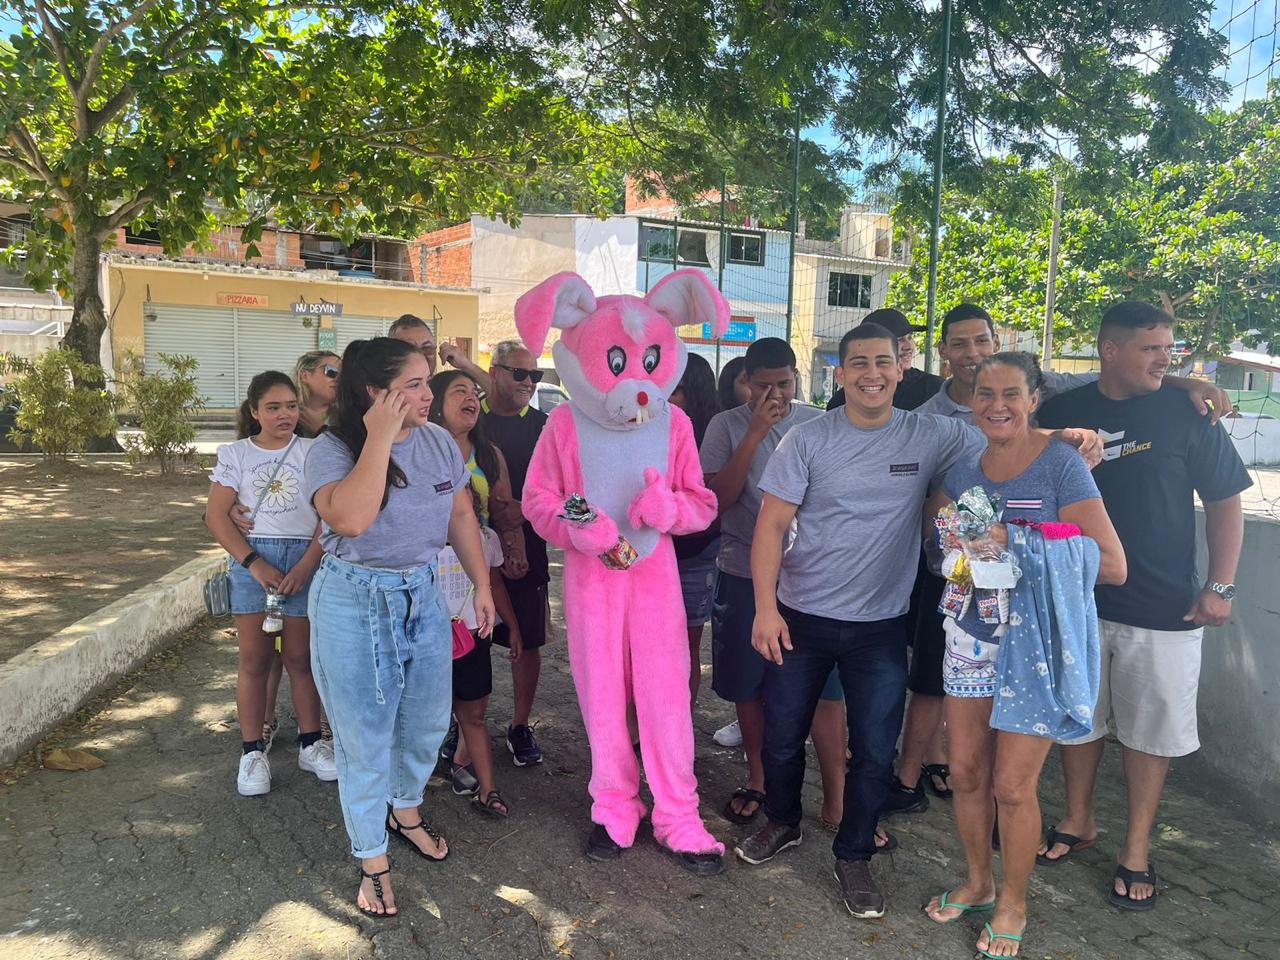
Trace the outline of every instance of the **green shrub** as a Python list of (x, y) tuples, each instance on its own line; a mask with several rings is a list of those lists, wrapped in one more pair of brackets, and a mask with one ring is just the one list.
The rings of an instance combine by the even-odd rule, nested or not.
[(9, 438), (20, 447), (30, 442), (39, 448), (46, 459), (65, 459), (68, 454), (83, 452), (92, 439), (113, 435), (116, 426), (114, 398), (104, 389), (105, 376), (100, 366), (86, 363), (73, 351), (62, 349), (44, 351), (33, 361), (9, 354), (0, 357), (0, 372), (13, 375), (8, 386), (17, 395), (20, 406)]
[(131, 463), (138, 463), (145, 459), (157, 461), (163, 474), (172, 472), (178, 463), (189, 458), (193, 451), (192, 444), (196, 431), (189, 417), (203, 409), (205, 399), (199, 395), (194, 373), (199, 363), (191, 356), (160, 354), (159, 358), (165, 369), (149, 374), (144, 373), (139, 358), (133, 353), (126, 358), (127, 373), (122, 384), (123, 399), (136, 417), (141, 434), (126, 435), (123, 442)]

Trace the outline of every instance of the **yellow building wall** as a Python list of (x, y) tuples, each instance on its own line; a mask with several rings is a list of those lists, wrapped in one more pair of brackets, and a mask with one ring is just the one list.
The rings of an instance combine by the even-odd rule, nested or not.
[(791, 345), (796, 357), (801, 390), (797, 390), (797, 398), (809, 403), (813, 393), (813, 355), (818, 343), (815, 333), (815, 309), (818, 271), (816, 259), (797, 255), (794, 260), (793, 309), (791, 335)]
[[(190, 270), (143, 264), (116, 262), (105, 265), (108, 272), (108, 310), (111, 320), (113, 350), (117, 371), (128, 350), (144, 354), (144, 306), (148, 300), (156, 304), (230, 309), (217, 301), (220, 294), (245, 294), (267, 297), (267, 304), (249, 307), (287, 313), (301, 297), (312, 304), (322, 299), (343, 304), (344, 315), (389, 320), (410, 312), (430, 322), (435, 309), (441, 315), (436, 336), (442, 341), (468, 340), (472, 357), (478, 355), (478, 292), (419, 289), (340, 279), (322, 279), (300, 272), (296, 278), (283, 276), (279, 272), (263, 273)], [(341, 316), (333, 321), (340, 326)]]

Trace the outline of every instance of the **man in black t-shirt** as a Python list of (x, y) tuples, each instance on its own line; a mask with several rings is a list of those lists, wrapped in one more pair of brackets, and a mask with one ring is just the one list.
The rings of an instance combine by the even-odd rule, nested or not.
[[(915, 352), (914, 333), (924, 331), (926, 327), (910, 324), (904, 314), (894, 308), (880, 308), (869, 313), (861, 322), (877, 324), (888, 330), (897, 338), (899, 362), (902, 377), (895, 391), (892, 405), (897, 409), (914, 410), (935, 394), (943, 384), (942, 377), (911, 367)], [(845, 394), (842, 386), (836, 390), (827, 405), (827, 411), (845, 406)]]
[[(1090, 844), (1097, 835), (1092, 806), (1093, 786), (1110, 720), (1124, 749), (1130, 817), (1109, 899), (1116, 907), (1141, 911), (1154, 906), (1156, 878), (1148, 860), (1149, 838), (1171, 758), (1198, 750), (1196, 705), (1203, 627), (1223, 625), (1230, 617), (1236, 569), (1243, 540), (1243, 517), (1239, 494), (1252, 483), (1225, 429), (1198, 415), (1182, 393), (1164, 382), (1174, 343), (1173, 318), (1146, 303), (1125, 302), (1105, 313), (1097, 342), (1102, 365), (1100, 381), (1051, 399), (1040, 409), (1039, 424), (1045, 427), (1085, 427), (1098, 431), (1106, 450), (1093, 474), (1126, 553), (1129, 577), (1124, 585), (1096, 588), (1102, 659), (1100, 690), (1092, 735), (1062, 749), (1067, 795), (1067, 817), (1048, 834), (1040, 863), (1064, 860), (1075, 847)], [(1203, 586), (1196, 575), (1195, 493), (1203, 502), (1209, 568)]]
[[(528, 571), (522, 578), (503, 578), (512, 602), (523, 641), (523, 655), (512, 663), (514, 698), (512, 723), (507, 728), (507, 745), (517, 767), (541, 763), (542, 754), (529, 723), (541, 667), (541, 649), (547, 639), (549, 565), (546, 544), (526, 521), (523, 526)], [(509, 472), (513, 498), (519, 502), (534, 449), (548, 416), (528, 405), (542, 376), (531, 353), (516, 341), (503, 341), (495, 346), (488, 375), (491, 388), (482, 404), (483, 424), (490, 440), (502, 451)]]

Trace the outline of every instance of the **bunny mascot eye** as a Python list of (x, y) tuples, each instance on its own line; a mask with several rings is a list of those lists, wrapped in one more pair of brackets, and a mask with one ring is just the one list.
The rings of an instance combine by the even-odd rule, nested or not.
[[(609, 367), (615, 376), (620, 375), (624, 370), (626, 366), (626, 353), (621, 347), (615, 346), (610, 348), (607, 354), (607, 359)], [(653, 369), (647, 365), (647, 353), (646, 356), (646, 369)]]
[(652, 373), (659, 363), (661, 356), (661, 351), (659, 345), (652, 345), (645, 350), (642, 361), (643, 367), (647, 373)]

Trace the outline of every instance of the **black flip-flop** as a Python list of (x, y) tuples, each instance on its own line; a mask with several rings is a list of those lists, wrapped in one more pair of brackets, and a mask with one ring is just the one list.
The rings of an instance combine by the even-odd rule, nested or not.
[[(763, 808), (766, 797), (763, 792), (746, 787), (735, 788), (730, 799), (726, 804), (722, 812), (726, 819), (733, 823), (740, 825), (748, 825), (753, 822)], [(748, 814), (739, 813), (733, 809), (733, 802), (738, 799), (742, 799), (756, 804), (755, 810)]]
[[(1140, 912), (1152, 910), (1159, 895), (1156, 870), (1153, 863), (1148, 863), (1147, 871), (1133, 871), (1118, 865), (1108, 889), (1108, 898), (1110, 903), (1117, 908), (1130, 911)], [(1141, 900), (1132, 899), (1128, 894), (1134, 883), (1146, 883), (1152, 885), (1153, 892), (1151, 897)], [(1123, 896), (1115, 890), (1114, 883), (1116, 879), (1123, 881), (1126, 887), (1126, 892)]]
[[(1075, 835), (1059, 832), (1055, 826), (1047, 832), (1045, 840), (1046, 844), (1046, 854), (1037, 854), (1036, 863), (1042, 866), (1055, 866), (1068, 860), (1076, 851), (1092, 848), (1096, 842), (1096, 837), (1091, 839), (1083, 839)], [(1060, 844), (1068, 846), (1068, 851), (1059, 857), (1051, 858), (1046, 855), (1054, 846)]]

